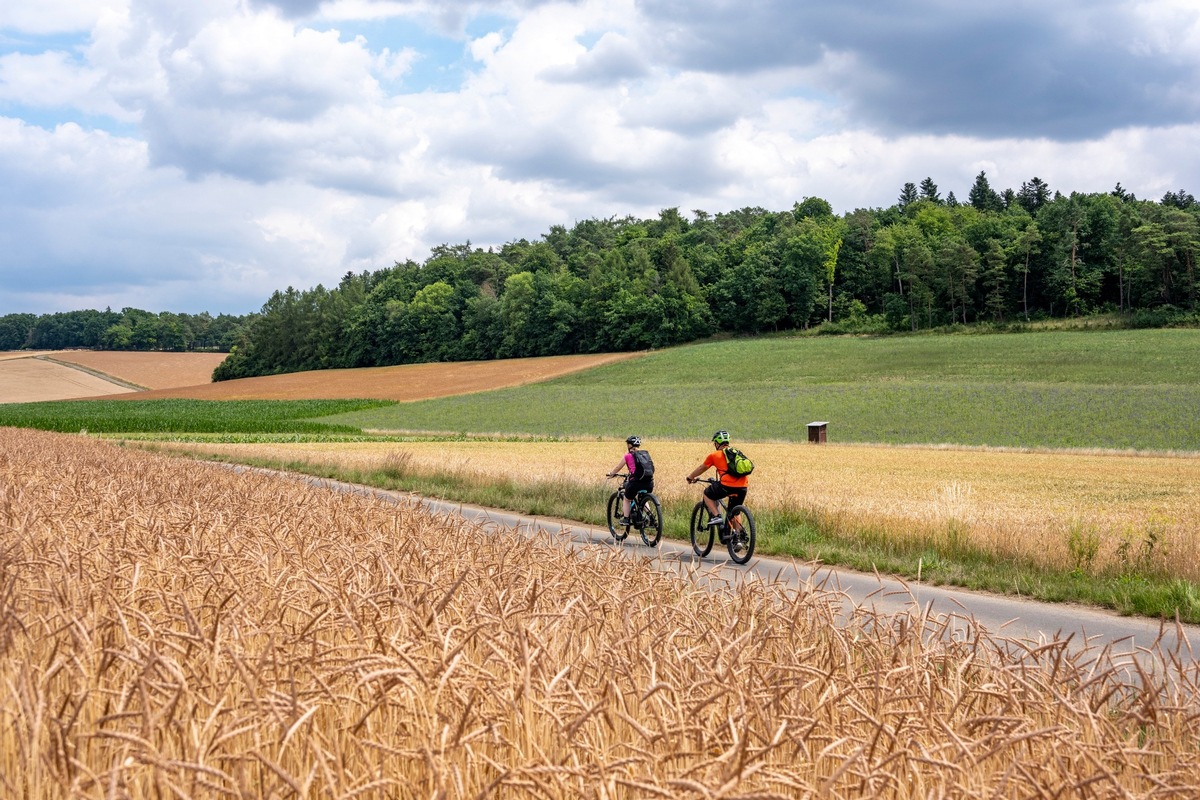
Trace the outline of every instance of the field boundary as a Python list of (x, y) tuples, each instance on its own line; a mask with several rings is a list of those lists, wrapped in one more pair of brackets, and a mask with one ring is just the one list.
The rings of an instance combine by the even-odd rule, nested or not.
[[(1200, 458), (1200, 450), (1165, 450), (1126, 448), (989, 445), (945, 443), (894, 443), (882, 441), (837, 441), (835, 446), (851, 448), (872, 448), (883, 447), (900, 449), (1031, 454), (1068, 454), (1108, 456), (1134, 458), (1168, 458), (1191, 459)], [(552, 434), (519, 432), (469, 432), (446, 430), (364, 427), (362, 433), (369, 436), (398, 437), (413, 441), (467, 441), (532, 442), (543, 441), (566, 442), (589, 442), (602, 441), (620, 443), (624, 438), (620, 436), (600, 436), (592, 434)], [(804, 440), (772, 438), (750, 439), (741, 439), (743, 445), (769, 444), (792, 445), (805, 444)], [(654, 441), (686, 444), (698, 442), (693, 438), (659, 436)]]

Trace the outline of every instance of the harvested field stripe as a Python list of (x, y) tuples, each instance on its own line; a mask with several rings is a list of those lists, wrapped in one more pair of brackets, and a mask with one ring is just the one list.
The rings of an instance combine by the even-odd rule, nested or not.
[(89, 374), (101, 379), (133, 391), (141, 391), (147, 389), (146, 387), (86, 366), (82, 364), (50, 356), (39, 356), (39, 360), (57, 364)]

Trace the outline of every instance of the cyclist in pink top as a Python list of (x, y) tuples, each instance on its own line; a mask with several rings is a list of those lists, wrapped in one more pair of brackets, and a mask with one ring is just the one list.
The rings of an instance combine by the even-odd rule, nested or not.
[(628, 475), (624, 484), (621, 525), (630, 525), (629, 517), (632, 500), (641, 491), (652, 492), (654, 467), (652, 459), (646, 451), (641, 449), (641, 438), (635, 434), (626, 439), (627, 451), (622, 460), (608, 473), (608, 477), (616, 477), (624, 469)]

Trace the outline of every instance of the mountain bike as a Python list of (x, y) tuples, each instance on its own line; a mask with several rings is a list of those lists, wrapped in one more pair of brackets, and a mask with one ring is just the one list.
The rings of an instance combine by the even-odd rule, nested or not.
[[(752, 557), (756, 543), (756, 533), (753, 515), (745, 505), (738, 505), (728, 509), (726, 499), (717, 500), (723, 521), (720, 525), (709, 524), (712, 515), (702, 498), (694, 508), (691, 516), (690, 533), (693, 550), (701, 559), (709, 554), (717, 537), (727, 546), (730, 559), (738, 564), (744, 564)], [(718, 484), (719, 481), (709, 478), (700, 478), (697, 483)], [(733, 527), (731, 520), (741, 516), (741, 527)]]
[[(662, 537), (663, 525), (660, 500), (652, 493), (642, 490), (632, 499), (628, 525), (620, 524), (625, 487), (621, 486), (609, 497), (607, 507), (607, 522), (610, 533), (616, 541), (622, 541), (628, 537), (631, 527), (638, 530), (645, 545), (653, 547), (658, 545)], [(620, 475), (611, 477), (624, 477)]]

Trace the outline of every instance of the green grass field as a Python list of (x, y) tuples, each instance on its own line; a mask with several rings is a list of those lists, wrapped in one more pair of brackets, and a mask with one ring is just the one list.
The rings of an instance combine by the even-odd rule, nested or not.
[(833, 441), (1189, 451), (1200, 450), (1200, 330), (1179, 329), (1090, 332), (1051, 332), (998, 335), (917, 336), (870, 339), (799, 337), (743, 339), (681, 347), (543, 383), (512, 389), (357, 411), (322, 420), (369, 429), (586, 436), (622, 436), (634, 431), (646, 436), (703, 439), (722, 426), (742, 440), (803, 440), (810, 420), (827, 420)]
[(391, 405), (390, 401), (360, 400), (246, 401), (210, 401), (169, 399), (141, 401), (66, 401), (16, 404), (0, 404), (0, 425), (33, 428), (62, 432), (171, 434), (182, 432), (205, 433), (285, 434), (358, 434), (358, 428), (329, 422), (311, 422), (311, 418)]
[(729, 428), (740, 440), (804, 440), (810, 420), (828, 420), (831, 441), (1177, 451), (1200, 451), (1200, 330), (1172, 329), (869, 338), (773, 337), (696, 344), (652, 353), (644, 357), (529, 386), (407, 404), (378, 401), (78, 401), (0, 405), (0, 424), (71, 432), (160, 434), (353, 436), (361, 429), (561, 437), (624, 436), (633, 431), (652, 437), (706, 439), (715, 428)]

